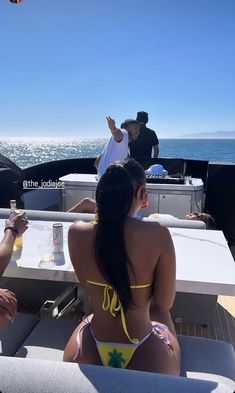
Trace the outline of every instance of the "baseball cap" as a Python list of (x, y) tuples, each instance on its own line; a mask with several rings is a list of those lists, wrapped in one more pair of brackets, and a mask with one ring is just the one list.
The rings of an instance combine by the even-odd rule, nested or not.
[(147, 123), (148, 121), (148, 113), (143, 111), (139, 111), (141, 112), (137, 112), (137, 116), (136, 120), (139, 122)]

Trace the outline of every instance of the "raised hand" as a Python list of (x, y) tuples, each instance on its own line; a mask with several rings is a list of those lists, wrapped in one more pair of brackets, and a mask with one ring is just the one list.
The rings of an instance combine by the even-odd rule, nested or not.
[(109, 127), (115, 140), (117, 141), (115, 142), (121, 142), (123, 138), (123, 134), (120, 129), (117, 128), (115, 122), (114, 118), (113, 120), (109, 115), (108, 117), (106, 117), (108, 124)]
[(19, 212), (12, 218), (5, 221), (5, 223), (6, 227), (11, 226), (15, 228), (18, 232), (20, 236), (27, 230), (28, 226), (27, 227), (28, 222), (27, 218), (24, 212)]
[(114, 118), (113, 120), (109, 115), (108, 117), (106, 117), (108, 124), (109, 127), (112, 132), (116, 130), (116, 126)]

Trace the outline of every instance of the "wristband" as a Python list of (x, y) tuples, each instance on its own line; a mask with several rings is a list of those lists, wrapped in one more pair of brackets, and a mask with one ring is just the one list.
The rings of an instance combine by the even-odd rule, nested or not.
[(5, 234), (6, 230), (10, 229), (12, 231), (16, 234), (17, 237), (19, 234), (18, 230), (14, 227), (12, 226), (8, 226), (4, 228), (4, 232)]

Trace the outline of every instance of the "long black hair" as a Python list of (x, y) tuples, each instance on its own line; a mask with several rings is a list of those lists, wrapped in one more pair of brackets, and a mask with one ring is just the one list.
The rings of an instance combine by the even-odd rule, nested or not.
[(95, 240), (95, 255), (100, 272), (117, 293), (124, 309), (127, 310), (132, 300), (127, 264), (131, 266), (131, 262), (128, 256), (126, 249), (124, 235), (124, 228), (125, 220), (130, 210), (135, 193), (136, 187), (145, 184), (145, 173), (143, 168), (139, 163), (132, 159), (117, 162), (109, 166), (99, 181), (96, 191), (96, 199), (98, 216), (97, 229)]

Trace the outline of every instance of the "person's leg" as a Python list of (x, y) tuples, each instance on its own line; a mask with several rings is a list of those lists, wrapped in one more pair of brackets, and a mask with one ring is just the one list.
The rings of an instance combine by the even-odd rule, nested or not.
[[(172, 370), (172, 373), (179, 374), (180, 372), (180, 368), (181, 356), (180, 349), (173, 321), (172, 320), (171, 315), (169, 311), (164, 313), (160, 311), (158, 307), (153, 303), (152, 303), (150, 307), (150, 318), (153, 324), (160, 322), (168, 327), (168, 332), (162, 332), (163, 336), (169, 336), (169, 338), (170, 344), (172, 348), (172, 352), (164, 355), (169, 356), (169, 370)], [(158, 371), (160, 372), (164, 372), (165, 371)], [(158, 322), (153, 322), (153, 321), (157, 321)], [(167, 371), (166, 371), (167, 374), (169, 372)]]
[(96, 213), (96, 201), (91, 198), (83, 198), (82, 200), (78, 202), (78, 203), (68, 210), (68, 212), (77, 213)]
[(178, 342), (176, 337), (171, 332), (165, 325), (168, 319), (167, 317), (160, 322), (162, 323), (152, 321), (154, 331), (145, 342), (138, 347), (133, 356), (133, 357), (127, 367), (129, 369), (140, 370), (144, 371), (162, 373), (162, 374), (179, 375), (180, 373), (180, 365), (181, 361), (180, 350)]
[(63, 361), (70, 362), (98, 365), (102, 365), (102, 363), (97, 349), (96, 344), (91, 334), (89, 324), (91, 320), (93, 315), (88, 316), (85, 321), (81, 322), (72, 334), (65, 348), (64, 352)]

